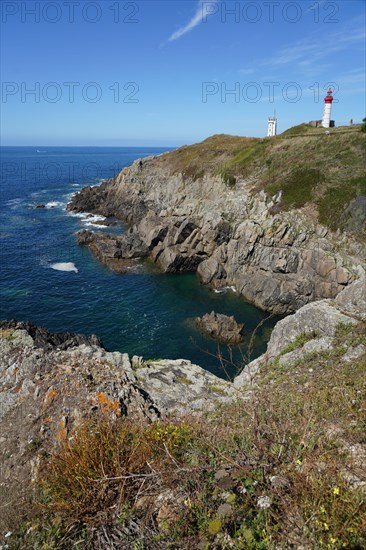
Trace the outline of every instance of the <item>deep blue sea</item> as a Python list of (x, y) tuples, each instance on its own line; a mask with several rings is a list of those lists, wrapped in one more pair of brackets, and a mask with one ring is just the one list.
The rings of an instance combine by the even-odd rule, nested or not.
[[(137, 272), (116, 275), (99, 263), (87, 249), (76, 244), (75, 233), (82, 228), (104, 231), (112, 230), (93, 224), (97, 218), (70, 214), (65, 209), (71, 195), (86, 185), (95, 185), (114, 175), (140, 157), (161, 153), (170, 149), (158, 148), (33, 147), (1, 147), (0, 232), (1, 279), (0, 286), (0, 318), (28, 321), (47, 327), (50, 331), (72, 331), (99, 335), (107, 349), (113, 351), (117, 350), (150, 358), (186, 358), (220, 376), (225, 376), (217, 358), (217, 344), (199, 333), (192, 322), (193, 317), (212, 311), (233, 315), (247, 326), (247, 337), (242, 347), (233, 350), (233, 362), (238, 364), (246, 353), (251, 331), (267, 315), (239, 297), (231, 290), (219, 293), (200, 285), (194, 274), (162, 274), (148, 263)], [(272, 318), (259, 328), (252, 359), (264, 351), (270, 330), (277, 319)], [(113, 232), (127, 229), (122, 226), (112, 227)], [(228, 370), (232, 375), (237, 367), (227, 365)], [(228, 351), (221, 345), (221, 352), (228, 358)], [(46, 205), (41, 209), (34, 208), (38, 204)]]

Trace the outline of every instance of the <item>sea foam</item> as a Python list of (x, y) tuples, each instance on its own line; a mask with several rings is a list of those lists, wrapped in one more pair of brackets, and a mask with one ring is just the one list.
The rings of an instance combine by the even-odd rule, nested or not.
[(73, 262), (60, 262), (59, 263), (55, 263), (48, 266), (52, 269), (59, 271), (72, 272), (78, 273), (78, 270)]

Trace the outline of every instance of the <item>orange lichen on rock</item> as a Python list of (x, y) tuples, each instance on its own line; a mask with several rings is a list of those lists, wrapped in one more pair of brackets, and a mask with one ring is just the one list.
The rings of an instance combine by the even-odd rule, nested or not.
[(118, 416), (122, 413), (121, 412), (118, 401), (116, 400), (109, 399), (104, 392), (100, 392), (98, 393), (97, 394), (97, 401), (100, 406), (100, 408), (102, 412), (102, 414), (113, 413)]

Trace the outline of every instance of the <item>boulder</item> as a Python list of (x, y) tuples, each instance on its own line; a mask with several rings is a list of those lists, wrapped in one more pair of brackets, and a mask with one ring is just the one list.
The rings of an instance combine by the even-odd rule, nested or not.
[(213, 311), (209, 314), (206, 314), (202, 317), (196, 317), (196, 326), (204, 333), (213, 338), (228, 344), (237, 344), (241, 342), (243, 338), (243, 334), (244, 324), (236, 322), (233, 316), (230, 317)]
[(283, 350), (299, 336), (303, 334), (309, 335), (315, 338), (334, 337), (337, 329), (340, 324), (356, 324), (356, 321), (352, 318), (343, 314), (326, 299), (321, 301), (307, 304), (295, 313), (278, 322), (272, 332), (266, 353), (267, 359), (272, 360)]

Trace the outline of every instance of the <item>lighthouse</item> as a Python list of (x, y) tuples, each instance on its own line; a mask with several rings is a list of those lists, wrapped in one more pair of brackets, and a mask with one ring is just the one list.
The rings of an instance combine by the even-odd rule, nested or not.
[(329, 87), (327, 94), (327, 95), (324, 99), (324, 109), (322, 122), (322, 126), (325, 128), (329, 128), (331, 125), (331, 119), (330, 121), (331, 114), (331, 110), (333, 99), (334, 99), (332, 95), (333, 91)]
[(267, 137), (273, 137), (277, 135), (277, 121), (276, 114), (275, 112), (273, 117), (269, 117), (268, 120)]

